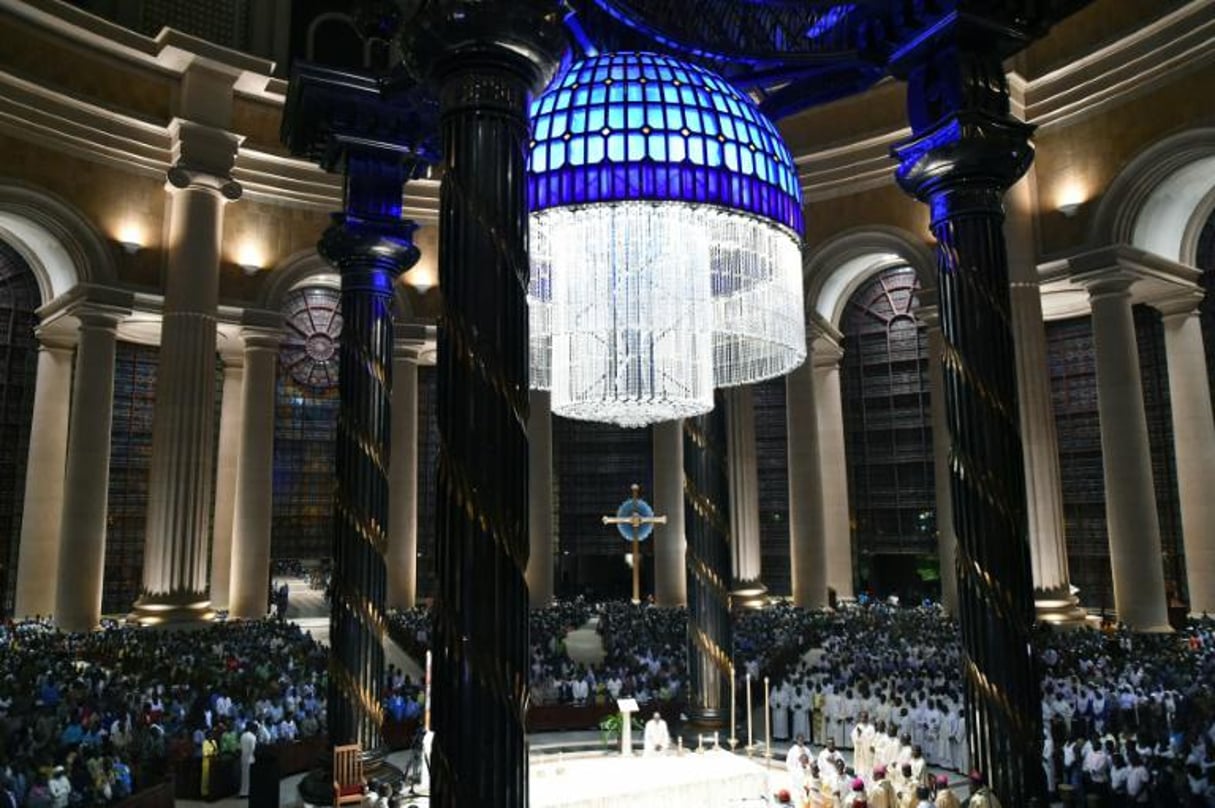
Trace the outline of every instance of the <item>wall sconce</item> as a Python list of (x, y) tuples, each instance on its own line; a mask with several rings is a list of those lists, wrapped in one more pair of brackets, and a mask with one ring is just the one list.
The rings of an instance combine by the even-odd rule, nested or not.
[(265, 257), (264, 252), (257, 243), (247, 242), (240, 246), (235, 262), (241, 267), (246, 276), (251, 277), (255, 275), (265, 267)]
[(141, 227), (137, 224), (133, 222), (127, 222), (121, 225), (116, 236), (116, 240), (127, 255), (133, 255), (139, 252), (145, 245), (144, 235)]
[(1076, 214), (1081, 206), (1082, 203), (1078, 202), (1066, 202), (1058, 205), (1057, 209), (1067, 218), (1073, 218)]
[(254, 263), (242, 263), (239, 264), (245, 275), (251, 277), (257, 274), (262, 268), (262, 267)]

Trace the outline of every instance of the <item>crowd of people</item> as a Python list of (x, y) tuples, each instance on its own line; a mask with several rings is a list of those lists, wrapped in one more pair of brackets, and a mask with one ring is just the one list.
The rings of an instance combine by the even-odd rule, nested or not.
[[(800, 736), (817, 752), (807, 756), (820, 771), (797, 771), (799, 779), (813, 778), (817, 788), (847, 792), (857, 780), (867, 793), (883, 770), (898, 796), (909, 797), (922, 787), (934, 792), (936, 783), (923, 772), (947, 770), (969, 775), (966, 716), (963, 704), (960, 636), (956, 625), (935, 604), (903, 608), (878, 603), (831, 612), (807, 611), (783, 604), (740, 614), (732, 625), (738, 692), (769, 678), (773, 739), (784, 742)], [(1043, 679), (1044, 773), (1052, 793), (1070, 793), (1081, 805), (1090, 793), (1112, 806), (1147, 804), (1215, 807), (1210, 777), (1215, 754), (1215, 621), (1198, 619), (1176, 634), (1139, 635), (1108, 625), (1104, 631), (1059, 632), (1043, 630), (1035, 638)], [(623, 695), (679, 702), (686, 679), (687, 611), (620, 602), (560, 604), (532, 612), (532, 686), (536, 703), (596, 703)], [(589, 617), (596, 618), (606, 655), (599, 665), (574, 664), (564, 653), (562, 637)], [(844, 772), (823, 771), (818, 756), (827, 750), (845, 760), (842, 750), (851, 750)], [(407, 616), (415, 637), (427, 636), (428, 614), (416, 609)], [(909, 763), (914, 775), (903, 776)]]
[(223, 622), (188, 632), (153, 631), (111, 624), (88, 634), (64, 634), (39, 620), (0, 626), (0, 796), (19, 806), (39, 808), (106, 804), (159, 781), (181, 760), (198, 758), (203, 796), (207, 796), (211, 772), (239, 760), (242, 792), (247, 794), (249, 765), (257, 745), (292, 741), (325, 733), (326, 651), (295, 625), (274, 621)]

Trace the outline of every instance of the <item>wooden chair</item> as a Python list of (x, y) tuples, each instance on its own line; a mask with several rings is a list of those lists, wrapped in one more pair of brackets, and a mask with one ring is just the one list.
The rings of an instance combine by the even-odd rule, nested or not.
[(333, 750), (333, 769), (334, 807), (346, 804), (357, 804), (362, 802), (364, 785), (359, 744), (335, 746)]

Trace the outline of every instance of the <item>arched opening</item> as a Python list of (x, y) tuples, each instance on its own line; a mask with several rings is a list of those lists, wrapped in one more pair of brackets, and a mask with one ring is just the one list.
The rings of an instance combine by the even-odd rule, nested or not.
[(38, 343), (34, 330), (37, 320), (35, 312), (41, 302), (38, 282), (26, 261), (12, 246), (0, 240), (0, 367), (4, 368), (0, 375), (0, 608), (0, 614), (12, 615), (16, 580), (18, 548), (25, 491), (26, 471), (38, 359)]
[(904, 598), (937, 597), (938, 582), (933, 450), (928, 369), (929, 350), (925, 326), (916, 317), (920, 284), (916, 272), (905, 264), (881, 270), (861, 283), (847, 299), (840, 323), (845, 342), (841, 371), (847, 468), (853, 544), (857, 559), (856, 576), (879, 596), (897, 594)]

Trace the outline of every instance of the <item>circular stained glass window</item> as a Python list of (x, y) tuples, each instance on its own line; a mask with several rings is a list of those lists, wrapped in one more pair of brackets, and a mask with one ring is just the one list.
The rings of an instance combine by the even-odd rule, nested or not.
[(286, 337), (281, 345), (280, 360), (285, 370), (300, 384), (316, 388), (328, 388), (338, 384), (339, 344), (342, 328), (339, 291), (328, 287), (307, 287), (295, 290), (288, 295), (284, 310), (286, 318)]

